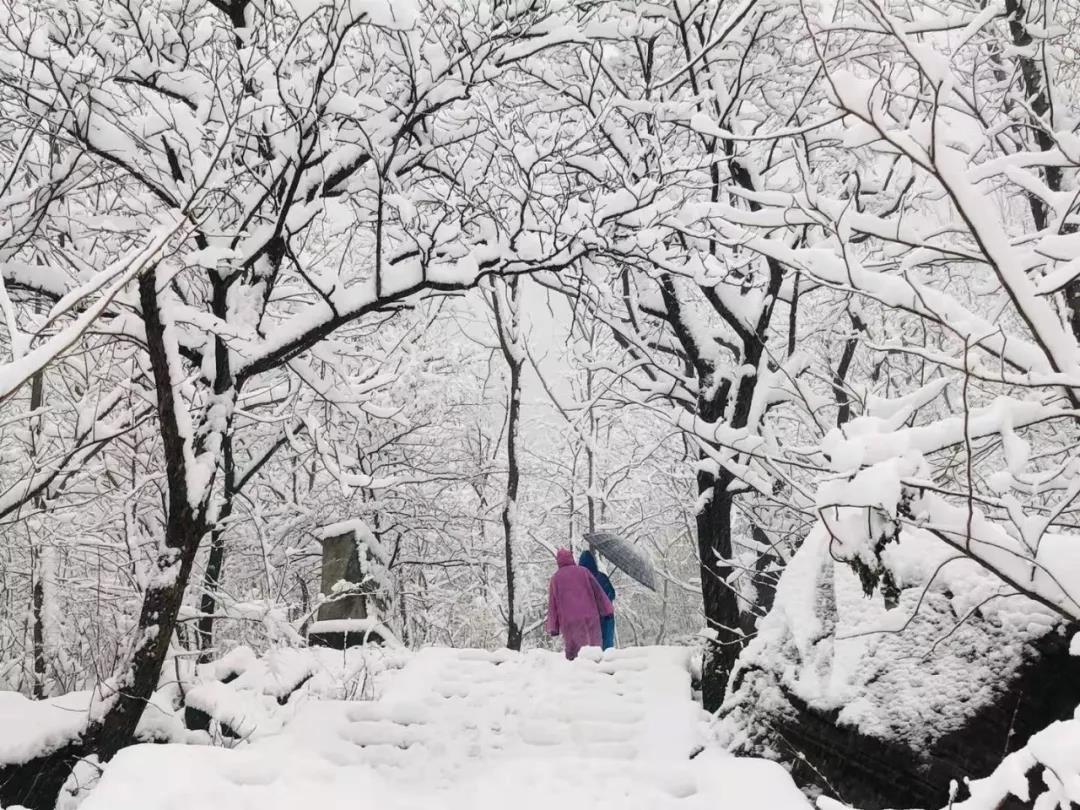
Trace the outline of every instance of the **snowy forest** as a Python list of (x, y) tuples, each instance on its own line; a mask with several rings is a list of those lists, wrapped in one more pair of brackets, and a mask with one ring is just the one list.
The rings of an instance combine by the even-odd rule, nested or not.
[[(288, 808), (607, 808), (1039, 810), (1080, 807), (1080, 571), (1080, 2), (1069, 0), (0, 0), (0, 807), (33, 810), (284, 810)], [(616, 647), (566, 661), (549, 616), (559, 548), (577, 557), (597, 537), (614, 537), (649, 569), (648, 582), (598, 553), (615, 590)], [(350, 537), (349, 576), (333, 574), (333, 539)]]

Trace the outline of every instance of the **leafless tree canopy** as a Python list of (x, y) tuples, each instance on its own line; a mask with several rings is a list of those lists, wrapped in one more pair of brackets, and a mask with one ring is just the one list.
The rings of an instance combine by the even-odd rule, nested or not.
[[(109, 758), (135, 739), (141, 713), (173, 661), (205, 660), (234, 645), (297, 644), (320, 603), (318, 528), (361, 519), (387, 556), (371, 580), (386, 623), (408, 644), (539, 646), (553, 550), (603, 525), (632, 539), (654, 560), (662, 585), (655, 594), (627, 584), (618, 606), (622, 643), (693, 643), (703, 647), (702, 703), (714, 712), (783, 588), (788, 564), (810, 536), (888, 608), (941, 587), (942, 570), (973, 565), (988, 589), (978, 604), (1022, 598), (1063, 627), (1080, 620), (1078, 415), (1080, 410), (1080, 11), (1075, 2), (889, 3), (872, 0), (528, 0), (209, 0), (0, 0), (0, 687), (40, 697), (97, 688), (108, 705), (76, 738), (31, 765), (44, 775), (28, 800), (19, 768), (0, 762), (0, 800), (50, 807), (75, 757)], [(936, 564), (913, 579), (903, 550), (908, 537), (937, 545)]]

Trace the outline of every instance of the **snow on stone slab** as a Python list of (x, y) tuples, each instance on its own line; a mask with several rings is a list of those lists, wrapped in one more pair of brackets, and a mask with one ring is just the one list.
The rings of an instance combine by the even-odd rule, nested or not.
[(374, 701), (305, 700), (286, 713), (280, 731), (259, 735), (233, 749), (140, 745), (122, 752), (109, 766), (82, 810), (185, 810), (202, 807), (218, 810), (292, 810), (298, 806), (353, 810), (359, 801), (382, 810), (503, 808), (511, 800), (516, 809), (661, 810), (665, 808), (745, 810), (807, 810), (810, 806), (781, 767), (766, 761), (738, 759), (710, 749), (690, 759), (702, 742), (708, 717), (690, 697), (689, 651), (655, 647), (613, 651), (586, 650), (574, 663), (547, 651), (524, 652), (432, 649), (401, 655), (404, 668), (386, 672)]
[(322, 526), (314, 533), (317, 540), (321, 541), (352, 532), (360, 548), (366, 547), (379, 562), (385, 565), (389, 563), (390, 558), (388, 553), (365, 522), (359, 519), (352, 519)]
[(350, 619), (342, 619), (322, 620), (311, 623), (307, 629), (308, 635), (331, 633), (346, 633), (357, 638), (373, 634), (389, 645), (397, 647), (403, 646), (386, 626), (375, 618), (352, 618)]

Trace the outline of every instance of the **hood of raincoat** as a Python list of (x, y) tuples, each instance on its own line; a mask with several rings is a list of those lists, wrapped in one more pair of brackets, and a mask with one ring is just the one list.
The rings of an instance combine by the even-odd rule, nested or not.
[(579, 564), (595, 575), (600, 572), (594, 555), (591, 550), (586, 550), (581, 553), (579, 560)]
[(616, 595), (615, 590), (608, 576), (598, 570), (596, 558), (591, 550), (584, 550), (580, 556), (579, 562), (580, 566), (587, 569), (600, 585), (609, 600), (614, 600)]
[(556, 554), (556, 559), (557, 563), (560, 568), (574, 564), (572, 553), (569, 549), (563, 548), (559, 548)]

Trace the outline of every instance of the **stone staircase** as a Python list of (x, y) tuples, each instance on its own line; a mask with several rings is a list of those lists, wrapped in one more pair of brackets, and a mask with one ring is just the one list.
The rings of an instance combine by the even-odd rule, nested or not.
[(379, 677), (373, 701), (310, 700), (289, 701), (277, 729), (242, 742), (232, 749), (181, 745), (142, 745), (121, 751), (79, 810), (355, 810), (358, 806), (391, 810), (809, 810), (809, 806), (780, 766), (764, 760), (738, 759), (712, 747), (702, 748), (708, 717), (692, 699), (688, 650), (656, 647), (608, 651), (587, 650), (573, 663), (554, 653), (432, 649), (407, 654)]

